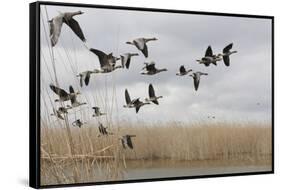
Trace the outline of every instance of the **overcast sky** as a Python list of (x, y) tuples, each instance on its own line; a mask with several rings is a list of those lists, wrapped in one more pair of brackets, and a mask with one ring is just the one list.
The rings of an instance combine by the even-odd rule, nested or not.
[[(58, 15), (59, 12), (68, 12), (80, 10), (85, 14), (75, 16), (81, 27), (87, 40), (87, 46), (101, 50), (107, 53), (113, 52), (115, 56), (128, 52), (139, 53), (140, 56), (132, 58), (129, 70), (125, 69), (117, 70), (108, 74), (92, 74), (89, 86), (80, 88), (78, 79), (75, 75), (80, 72), (99, 68), (99, 62), (96, 56), (85, 48), (82, 41), (64, 24), (57, 45), (53, 48), (58, 79), (60, 86), (68, 91), (69, 85), (73, 85), (75, 89), (82, 93), (78, 100), (88, 102), (89, 107), (98, 106), (108, 113), (112, 110), (112, 118), (120, 120), (157, 122), (174, 121), (187, 122), (208, 121), (208, 116), (216, 116), (216, 121), (271, 121), (271, 20), (264, 19), (184, 14), (115, 10), (53, 6), (46, 6), (49, 19)], [(45, 6), (41, 6), (41, 68), (42, 96), (47, 102), (41, 106), (42, 114), (51, 110), (51, 101), (57, 97), (48, 87), (50, 83), (54, 83), (54, 73), (48, 45), (49, 36)], [(223, 62), (219, 62), (217, 67), (213, 65), (209, 67), (197, 64), (195, 60), (203, 56), (208, 45), (211, 45), (214, 53), (220, 53), (224, 47), (232, 42), (234, 43), (233, 48), (239, 53), (231, 55), (230, 67), (226, 67)], [(122, 108), (125, 103), (124, 92), (127, 87), (132, 99), (139, 97), (143, 99), (148, 96), (148, 83), (152, 83), (157, 95), (162, 95), (163, 99), (159, 100), (160, 106), (152, 104), (141, 108), (137, 115), (134, 109)], [(208, 72), (209, 76), (202, 76), (198, 91), (194, 90), (192, 78), (188, 76), (180, 77), (175, 75), (181, 65), (196, 71)], [(147, 59), (133, 46), (124, 43), (138, 37), (155, 37), (159, 40), (148, 43), (149, 56)], [(168, 72), (159, 73), (153, 76), (144, 76), (139, 74), (145, 61), (156, 61), (156, 68), (167, 68)], [(85, 121), (90, 119), (88, 106), (83, 106), (85, 116), (77, 114), (76, 118), (82, 117)]]

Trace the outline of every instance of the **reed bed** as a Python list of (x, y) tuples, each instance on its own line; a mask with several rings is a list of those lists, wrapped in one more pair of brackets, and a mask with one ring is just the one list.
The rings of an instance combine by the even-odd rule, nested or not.
[[(230, 160), (233, 165), (233, 160), (237, 160), (237, 165), (243, 165), (244, 162), (255, 164), (271, 164), (272, 145), (271, 130), (271, 126), (267, 124), (241, 123), (225, 123), (227, 122), (209, 124), (199, 123), (190, 125), (175, 122), (167, 123), (149, 124), (141, 123), (132, 125), (128, 122), (122, 124), (118, 127), (110, 129), (115, 135), (98, 137), (99, 133), (97, 127), (93, 124), (84, 125), (81, 129), (70, 127), (71, 136), (73, 143), (72, 147), (74, 154), (70, 155), (69, 148), (68, 134), (65, 128), (57, 127), (43, 127), (41, 131), (41, 160), (42, 182), (48, 183), (48, 178), (51, 178), (58, 183), (91, 182), (93, 181), (122, 179), (122, 172), (126, 167), (126, 161), (149, 160), (192, 161), (199, 161), (218, 160), (225, 161)], [(133, 139), (134, 149), (123, 149), (119, 139), (117, 139), (124, 134), (134, 134), (137, 136)], [(69, 176), (70, 172), (64, 169), (75, 163), (79, 166), (75, 167), (78, 172), (78, 177), (74, 178), (75, 175)]]

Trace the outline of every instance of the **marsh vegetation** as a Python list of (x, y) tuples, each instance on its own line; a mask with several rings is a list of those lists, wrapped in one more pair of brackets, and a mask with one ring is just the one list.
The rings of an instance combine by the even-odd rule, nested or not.
[[(221, 166), (228, 167), (241, 167), (239, 171), (244, 173), (243, 166), (254, 166), (258, 167), (271, 166), (271, 126), (266, 124), (240, 123), (218, 123), (208, 124), (200, 123), (187, 125), (187, 124), (173, 122), (163, 124), (159, 123), (154, 125), (142, 123), (135, 125), (128, 123), (123, 123), (118, 127), (112, 127), (111, 130), (115, 135), (98, 137), (98, 127), (93, 124), (89, 124), (82, 128), (70, 128), (70, 138), (66, 128), (48, 127), (42, 127), (41, 152), (41, 169), (42, 173), (41, 178), (42, 184), (76, 183), (119, 180), (126, 179), (126, 173), (135, 167), (141, 169), (149, 163), (165, 163), (164, 165), (176, 170), (176, 166), (183, 164), (187, 173), (189, 169), (199, 167), (207, 171)], [(133, 140), (134, 149), (123, 149), (118, 136), (125, 132), (131, 134), (136, 134), (138, 138)], [(69, 141), (69, 138), (73, 139), (72, 145)]]

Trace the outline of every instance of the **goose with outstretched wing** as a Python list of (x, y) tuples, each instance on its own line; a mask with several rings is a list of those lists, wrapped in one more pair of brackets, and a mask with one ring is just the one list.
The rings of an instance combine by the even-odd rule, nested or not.
[(185, 65), (181, 65), (179, 69), (179, 72), (175, 74), (178, 76), (184, 76), (188, 74), (190, 72), (192, 72), (192, 69), (186, 70), (184, 66)]
[(137, 49), (141, 51), (146, 58), (148, 57), (148, 51), (147, 42), (151, 41), (155, 41), (158, 39), (154, 38), (136, 38), (138, 39), (134, 39), (133, 41), (129, 41), (125, 43), (127, 44), (134, 45)]
[(77, 15), (80, 15), (84, 13), (80, 11), (76, 11), (78, 12), (69, 12), (61, 13), (57, 16), (48, 21), (49, 23), (50, 29), (50, 33), (51, 45), (54, 46), (56, 45), (60, 36), (62, 27), (64, 23), (71, 28), (72, 31), (84, 42), (86, 41), (85, 37), (79, 24), (73, 17)]
[(149, 84), (149, 91), (148, 89), (149, 94), (149, 98), (146, 98), (145, 101), (148, 102), (152, 102), (157, 105), (159, 105), (158, 99), (163, 98), (163, 96), (157, 96), (155, 95), (155, 91), (153, 85), (151, 84)]
[(209, 75), (206, 73), (200, 72), (196, 72), (194, 73), (191, 75), (189, 75), (193, 78), (195, 91), (197, 91), (199, 87), (200, 79), (201, 75)]
[(130, 65), (131, 59), (131, 57), (135, 56), (139, 56), (138, 55), (137, 53), (126, 53), (120, 56), (121, 58), (121, 62), (123, 69), (125, 66), (128, 70)]
[(98, 57), (100, 65), (100, 69), (96, 69), (92, 72), (95, 73), (108, 73), (113, 71), (119, 68), (123, 68), (122, 67), (121, 65), (116, 66), (116, 61), (120, 59), (114, 56), (113, 57), (113, 53), (107, 54), (104, 52), (100, 50), (91, 48), (90, 51), (96, 55)]
[(147, 102), (144, 102), (140, 101), (140, 98), (138, 98), (131, 100), (129, 93), (127, 89), (125, 89), (125, 97), (126, 105), (122, 106), (125, 108), (135, 108), (137, 114), (139, 110), (142, 106), (143, 106), (151, 103)]

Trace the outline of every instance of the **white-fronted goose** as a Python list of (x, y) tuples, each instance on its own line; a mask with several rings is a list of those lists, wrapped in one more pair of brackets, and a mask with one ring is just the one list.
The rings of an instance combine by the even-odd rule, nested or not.
[(125, 135), (123, 136), (121, 137), (123, 138), (119, 138), (121, 141), (121, 143), (124, 149), (128, 148), (127, 147), (131, 149), (135, 148), (133, 147), (132, 138), (132, 137), (136, 137), (136, 135)]
[(132, 55), (133, 56), (137, 56), (140, 54), (134, 53), (126, 53), (120, 56), (121, 58), (121, 62), (123, 69), (125, 66), (128, 70), (129, 68)]
[(149, 84), (149, 91), (148, 89), (149, 93), (149, 98), (146, 98), (145, 101), (148, 102), (153, 102), (155, 104), (159, 105), (158, 99), (163, 98), (163, 96), (156, 96), (155, 93), (154, 89), (152, 84)]
[(106, 115), (106, 113), (102, 113), (100, 112), (100, 108), (95, 106), (96, 107), (92, 107), (92, 110), (93, 108), (95, 113), (91, 116), (95, 117), (98, 117), (104, 115)]
[(140, 74), (145, 75), (153, 75), (164, 71), (168, 71), (167, 70), (166, 68), (160, 69), (156, 68), (155, 66), (155, 62), (152, 61), (152, 62), (148, 64), (149, 63), (145, 63), (146, 66), (145, 66), (143, 71), (140, 72)]
[(70, 86), (69, 89), (71, 95), (70, 98), (71, 103), (72, 107), (77, 107), (83, 105), (87, 104), (85, 102), (83, 103), (78, 102), (77, 100), (77, 96), (72, 86)]
[(53, 113), (49, 114), (52, 116), (54, 116), (62, 120), (64, 120), (64, 117), (63, 117), (61, 112), (60, 111), (55, 109), (54, 107), (53, 109)]
[(82, 125), (86, 124), (86, 122), (83, 123), (80, 119), (75, 120), (73, 123), (72, 121), (72, 125), (77, 127), (81, 128)]
[(100, 68), (102, 69), (96, 69), (92, 72), (95, 73), (108, 73), (113, 71), (119, 68), (123, 68), (122, 67), (121, 65), (116, 66), (116, 61), (120, 59), (120, 58), (115, 57), (114, 58), (113, 53), (107, 54), (99, 50), (91, 48), (90, 51), (96, 55), (97, 55), (98, 58), (100, 63)]
[(209, 75), (206, 73), (200, 72), (196, 72), (194, 73), (191, 75), (189, 75), (193, 78), (195, 91), (197, 91), (199, 86), (200, 80), (201, 75)]
[(61, 101), (61, 102), (70, 100), (72, 96), (75, 96), (80, 94), (80, 92), (70, 93), (68, 93), (64, 90), (60, 88), (55, 86), (52, 84), (50, 84), (50, 86), (51, 90), (59, 96), (59, 99), (55, 99), (55, 102)]
[(129, 41), (125, 43), (136, 46), (137, 48), (138, 49), (139, 49), (147, 59), (148, 55), (148, 49), (146, 43), (150, 41), (154, 41), (158, 39), (155, 38), (138, 38), (136, 39), (135, 39), (131, 42)]
[(218, 55), (214, 55), (212, 50), (211, 46), (208, 46), (208, 47), (205, 53), (205, 57), (201, 58), (201, 60), (195, 60), (200, 64), (204, 64), (205, 66), (209, 66), (211, 63), (215, 65), (217, 65), (217, 63), (215, 62), (220, 61), (222, 60), (220, 56)]
[(178, 76), (182, 76), (187, 75), (190, 71), (191, 73), (192, 69), (186, 70), (184, 66), (185, 65), (181, 65), (179, 69), (179, 72), (175, 74)]
[(98, 137), (103, 136), (113, 135), (113, 133), (112, 132), (108, 132), (107, 129), (107, 127), (104, 127), (102, 123), (99, 122), (99, 127), (98, 127), (100, 135), (99, 133)]
[(140, 98), (133, 99), (132, 102), (130, 97), (127, 89), (125, 89), (125, 95), (126, 105), (125, 105), (122, 107), (129, 108), (135, 108), (136, 110), (136, 112), (137, 114), (140, 108), (141, 107), (145, 105), (150, 104), (149, 102), (143, 102), (139, 100)]
[(233, 43), (230, 43), (230, 44), (226, 46), (223, 50), (223, 53), (218, 55), (223, 57), (224, 64), (227, 66), (230, 66), (230, 60), (229, 56), (234, 53), (237, 53), (237, 51), (229, 51), (232, 49)]
[(63, 23), (64, 23), (69, 26), (76, 35), (84, 42), (86, 41), (85, 37), (79, 24), (75, 19), (72, 18), (76, 15), (84, 14), (82, 13), (84, 12), (78, 11), (76, 12), (71, 12), (61, 13), (57, 16), (48, 21), (50, 26), (50, 31), (51, 45), (54, 46), (55, 46), (58, 41)]
[(93, 71), (85, 71), (83, 72), (82, 72), (76, 75), (78, 77), (80, 77), (80, 85), (82, 88), (83, 84), (83, 80), (86, 86), (89, 84), (90, 79), (90, 75), (94, 73)]

